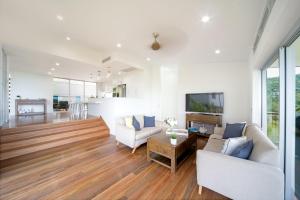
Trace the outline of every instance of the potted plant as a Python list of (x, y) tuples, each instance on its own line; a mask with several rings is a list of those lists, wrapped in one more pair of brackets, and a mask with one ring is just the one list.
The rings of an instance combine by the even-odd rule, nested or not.
[(176, 133), (172, 133), (171, 136), (170, 140), (172, 145), (176, 145), (177, 143), (177, 137)]

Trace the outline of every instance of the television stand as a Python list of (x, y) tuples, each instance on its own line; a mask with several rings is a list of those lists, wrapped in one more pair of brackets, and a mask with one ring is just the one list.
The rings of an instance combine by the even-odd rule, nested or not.
[(222, 127), (222, 115), (205, 114), (187, 113), (186, 114), (186, 128), (189, 129), (187, 128), (191, 127), (191, 122), (201, 123), (214, 125), (220, 127)]

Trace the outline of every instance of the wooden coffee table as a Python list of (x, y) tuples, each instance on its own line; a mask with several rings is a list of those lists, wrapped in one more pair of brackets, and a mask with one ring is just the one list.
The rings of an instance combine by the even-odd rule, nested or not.
[(177, 144), (173, 146), (170, 142), (170, 138), (171, 136), (166, 134), (163, 130), (161, 133), (157, 134), (154, 135), (149, 138), (148, 137), (147, 146), (147, 160), (156, 162), (168, 168), (170, 168), (172, 173), (174, 173), (177, 169), (189, 155), (190, 155), (195, 151), (197, 143), (197, 135), (195, 134), (189, 134), (189, 136), (188, 137), (184, 136), (177, 136)]

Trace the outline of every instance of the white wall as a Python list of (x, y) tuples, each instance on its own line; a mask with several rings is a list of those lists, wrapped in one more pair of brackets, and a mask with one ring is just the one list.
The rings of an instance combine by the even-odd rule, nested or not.
[(262, 120), (261, 115), (261, 104), (262, 98), (261, 94), (262, 90), (261, 85), (261, 71), (258, 69), (253, 69), (252, 74), (252, 111), (251, 122), (254, 123), (258, 124), (259, 126), (263, 125), (261, 123)]
[(223, 123), (229, 122), (250, 121), (251, 117), (251, 75), (247, 62), (240, 62), (238, 63), (218, 63), (202, 64), (195, 66), (167, 66), (153, 67), (150, 69), (143, 70), (133, 73), (125, 78), (123, 83), (127, 84), (128, 97), (140, 99), (144, 101), (147, 109), (145, 112), (156, 116), (158, 120), (162, 120), (168, 117), (174, 117), (178, 119), (180, 128), (185, 126), (185, 93), (191, 93), (214, 92), (224, 92), (224, 110)]
[(52, 78), (51, 76), (47, 76), (36, 74), (31, 73), (12, 70), (10, 71), (11, 77), (12, 91), (11, 95), (12, 99), (12, 103), (11, 107), (12, 109), (10, 114), (13, 115), (15, 114), (15, 100), (17, 95), (20, 95), (24, 100), (25, 98), (32, 99), (43, 98), (47, 99), (47, 111), (48, 113), (53, 112), (53, 83)]
[[(100, 83), (97, 83), (97, 94), (100, 98), (101, 97), (103, 92), (112, 92), (113, 87), (118, 84), (126, 84), (126, 98), (131, 98), (143, 100), (143, 102), (147, 105), (151, 104), (152, 88), (152, 70), (153, 69), (149, 68), (148, 69), (140, 70), (136, 70), (131, 72), (125, 73), (118, 77), (113, 77), (104, 82)], [(148, 108), (144, 111), (148, 113), (148, 115), (152, 113), (151, 109), (151, 105), (146, 107)]]
[(185, 114), (185, 93), (219, 92), (224, 92), (224, 108), (223, 123), (229, 122), (250, 121), (251, 115), (251, 75), (249, 72), (246, 61), (245, 63), (219, 63), (203, 64), (196, 66), (186, 66), (179, 69), (178, 98), (178, 117), (180, 126), (184, 126)]

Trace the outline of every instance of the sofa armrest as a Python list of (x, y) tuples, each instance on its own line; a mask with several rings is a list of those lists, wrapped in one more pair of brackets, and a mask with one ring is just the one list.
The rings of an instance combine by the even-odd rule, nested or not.
[(263, 199), (282, 200), (284, 197), (284, 176), (281, 169), (273, 166), (234, 157), (218, 153), (201, 150), (197, 150), (197, 181), (199, 185), (207, 187), (228, 197), (234, 199)]
[(133, 148), (135, 143), (135, 141), (136, 133), (134, 128), (129, 128), (126, 126), (122, 126), (124, 125), (117, 124), (116, 127), (116, 137), (117, 141), (118, 141), (124, 144)]

